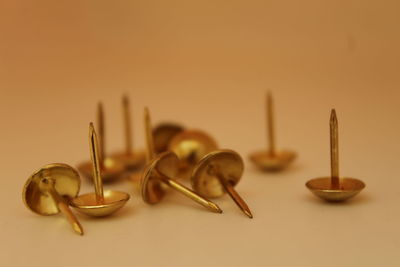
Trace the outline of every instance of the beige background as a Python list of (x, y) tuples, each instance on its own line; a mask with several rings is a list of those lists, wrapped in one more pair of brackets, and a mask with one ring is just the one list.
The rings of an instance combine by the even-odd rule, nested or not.
[[(0, 119), (1, 177), (0, 266), (120, 266), (125, 265), (150, 266), (400, 266), (400, 237), (399, 122), (400, 5), (398, 1), (87, 1), (3, 1), (0, 5)], [(97, 100), (103, 100), (106, 109), (108, 151), (120, 150), (123, 144), (120, 99), (122, 93), (129, 93), (134, 106), (135, 141), (138, 148), (143, 147), (142, 109), (146, 104), (150, 107), (154, 121), (175, 120), (191, 128), (208, 130), (223, 147), (238, 150), (245, 159), (251, 151), (265, 147), (264, 96), (268, 88), (273, 91), (276, 101), (278, 146), (296, 150), (300, 156), (291, 168), (281, 174), (262, 174), (247, 161), (245, 174), (237, 189), (247, 201), (255, 216), (253, 220), (246, 219), (227, 196), (215, 201), (225, 210), (223, 215), (212, 214), (175, 193), (168, 196), (162, 204), (153, 207), (145, 205), (133, 185), (128, 182), (112, 186), (132, 193), (132, 199), (124, 210), (109, 219), (97, 220), (78, 215), (87, 235), (83, 237), (75, 235), (61, 216), (39, 217), (25, 208), (21, 198), (22, 185), (32, 172), (47, 163), (62, 162), (74, 165), (88, 158), (87, 129), (89, 121), (93, 120)], [(337, 108), (340, 127), (341, 174), (362, 179), (368, 186), (354, 201), (337, 205), (323, 203), (309, 193), (303, 184), (310, 178), (329, 174), (329, 151), (328, 120), (331, 107)], [(92, 191), (90, 185), (84, 181), (81, 192)]]

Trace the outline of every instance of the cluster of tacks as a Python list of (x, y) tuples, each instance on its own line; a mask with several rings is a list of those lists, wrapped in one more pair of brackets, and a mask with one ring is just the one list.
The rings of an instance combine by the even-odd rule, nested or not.
[[(244, 170), (244, 162), (240, 155), (234, 151), (226, 149), (219, 149), (213, 138), (200, 130), (188, 130), (181, 126), (173, 124), (161, 124), (153, 129), (151, 123), (149, 111), (146, 107), (144, 120), (146, 137), (147, 153), (133, 151), (132, 147), (130, 113), (128, 97), (123, 97), (126, 148), (124, 152), (105, 156), (104, 119), (102, 104), (98, 109), (98, 138), (92, 122), (89, 126), (89, 138), (91, 161), (78, 166), (79, 173), (94, 182), (95, 192), (78, 196), (80, 185), (80, 177), (77, 170), (65, 164), (49, 164), (34, 173), (25, 184), (23, 192), (23, 199), (27, 207), (34, 212), (43, 215), (64, 214), (76, 232), (83, 235), (83, 228), (71, 211), (69, 206), (88, 216), (103, 217), (111, 214), (123, 207), (130, 197), (127, 193), (103, 189), (103, 182), (114, 182), (124, 176), (135, 182), (140, 182), (140, 189), (143, 200), (149, 204), (156, 204), (162, 200), (169, 186), (213, 212), (222, 213), (218, 205), (208, 199), (217, 198), (227, 193), (249, 218), (253, 218), (250, 209), (234, 188), (242, 177)], [(307, 182), (306, 186), (316, 195), (324, 200), (337, 202), (346, 200), (358, 194), (366, 185), (361, 181), (351, 178), (340, 178), (338, 168), (338, 125), (335, 110), (332, 110), (330, 121), (331, 167), (331, 176), (313, 179)], [(287, 151), (277, 152), (275, 145), (271, 94), (267, 94), (267, 123), (269, 146), (267, 150), (250, 154), (250, 160), (263, 171), (279, 171), (288, 166), (297, 157), (294, 152)], [(193, 190), (173, 179), (177, 177), (190, 179)]]

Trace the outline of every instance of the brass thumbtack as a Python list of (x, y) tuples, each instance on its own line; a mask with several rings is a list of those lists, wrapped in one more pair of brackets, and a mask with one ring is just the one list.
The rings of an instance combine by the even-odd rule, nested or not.
[(218, 146), (215, 140), (205, 132), (198, 130), (186, 130), (177, 134), (171, 141), (169, 145), (169, 150), (175, 153), (178, 157), (180, 161), (179, 166), (181, 174), (180, 176), (185, 176), (185, 174), (190, 173), (194, 166), (208, 153), (217, 149)]
[(129, 99), (125, 94), (122, 99), (123, 114), (124, 122), (125, 146), (125, 151), (111, 155), (112, 159), (123, 164), (127, 170), (134, 170), (142, 166), (145, 162), (145, 158), (144, 153), (140, 152), (135, 152), (133, 149), (132, 131), (131, 120), (131, 116)]
[[(103, 182), (110, 182), (114, 181), (122, 176), (122, 175), (125, 170), (124, 164), (120, 161), (112, 157), (106, 157), (105, 148), (105, 131), (104, 112), (102, 103), (98, 103), (97, 118), (99, 130), (99, 137), (100, 155), (99, 161), (100, 167), (102, 174)], [(86, 177), (92, 180), (94, 180), (92, 168), (92, 162), (88, 161), (78, 166), (78, 170)]]
[(81, 225), (69, 208), (65, 198), (74, 198), (79, 193), (80, 185), (80, 181), (79, 174), (71, 167), (65, 164), (49, 164), (34, 173), (27, 181), (23, 189), (23, 199), (26, 206), (32, 211), (40, 215), (54, 215), (61, 212), (67, 219), (76, 233), (83, 236), (83, 229)]
[(249, 218), (254, 218), (249, 208), (245, 202), (235, 190), (234, 186), (238, 183), (242, 176), (244, 171), (244, 164), (242, 159), (239, 154), (231, 150), (223, 149), (225, 150), (217, 150), (210, 153), (202, 158), (193, 171), (191, 179), (192, 186), (195, 191), (206, 197), (213, 198), (222, 196), (226, 191), (237, 205)]
[(339, 164), (338, 141), (338, 121), (336, 116), (336, 112), (334, 109), (331, 111), (330, 124), (330, 141), (331, 163), (331, 177), (326, 177), (316, 178), (311, 180), (306, 183), (307, 188), (313, 193), (317, 196), (327, 201), (333, 202), (337, 202), (344, 201), (358, 194), (366, 186), (363, 182), (357, 179), (351, 178), (340, 178), (339, 173)]
[(283, 169), (289, 165), (296, 157), (296, 153), (291, 151), (276, 151), (275, 140), (274, 120), (273, 111), (273, 101), (272, 97), (269, 92), (267, 95), (266, 107), (267, 111), (267, 124), (268, 142), (269, 146), (267, 150), (259, 151), (255, 152), (250, 155), (250, 160), (258, 167), (262, 170), (267, 171), (278, 171)]
[(144, 170), (141, 182), (141, 192), (144, 202), (151, 204), (159, 203), (167, 192), (165, 185), (174, 189), (208, 209), (214, 212), (222, 213), (222, 210), (214, 203), (198, 195), (194, 192), (172, 179), (171, 178), (177, 175), (179, 167), (179, 161), (177, 156), (172, 152), (164, 152), (156, 156), (155, 155), (154, 150), (153, 137), (151, 129), (151, 124), (149, 112), (147, 108), (145, 108), (145, 123), (147, 146), (148, 164)]
[(156, 154), (167, 151), (168, 149), (169, 144), (174, 137), (178, 134), (184, 130), (184, 127), (178, 124), (172, 123), (162, 123), (153, 128), (153, 132), (154, 142), (154, 146)]
[(102, 175), (100, 167), (100, 164), (98, 144), (96, 133), (94, 129), (93, 123), (90, 123), (89, 130), (89, 135), (90, 151), (92, 162), (92, 166), (94, 181), (95, 193), (90, 193), (78, 196), (72, 200), (71, 205), (78, 211), (86, 215), (98, 217), (110, 215), (118, 210), (123, 207), (130, 198), (129, 194), (123, 192), (107, 190), (103, 191), (102, 179)]

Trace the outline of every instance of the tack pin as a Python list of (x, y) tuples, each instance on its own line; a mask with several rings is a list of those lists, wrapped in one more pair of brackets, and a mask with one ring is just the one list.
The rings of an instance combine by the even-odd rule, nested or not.
[(144, 202), (151, 204), (159, 203), (167, 192), (165, 185), (172, 188), (213, 212), (222, 213), (222, 210), (214, 203), (198, 195), (194, 192), (171, 178), (177, 176), (179, 169), (179, 158), (172, 152), (164, 152), (155, 156), (154, 150), (153, 137), (151, 130), (151, 123), (148, 109), (146, 107), (145, 112), (145, 123), (147, 146), (148, 164), (144, 170), (141, 182), (141, 192)]
[(276, 151), (275, 138), (274, 120), (273, 107), (273, 101), (272, 97), (269, 92), (267, 95), (266, 107), (267, 115), (267, 126), (268, 146), (267, 150), (259, 151), (255, 152), (250, 155), (250, 160), (258, 167), (262, 170), (267, 171), (278, 171), (283, 169), (289, 165), (296, 157), (296, 153), (289, 151)]
[(94, 181), (95, 193), (84, 194), (72, 199), (71, 205), (78, 211), (84, 214), (91, 216), (100, 217), (109, 215), (115, 212), (124, 206), (130, 198), (129, 194), (123, 192), (107, 190), (105, 191), (103, 190), (101, 169), (100, 164), (98, 144), (96, 133), (94, 127), (92, 123), (90, 123), (89, 130), (89, 136), (90, 150), (92, 162), (92, 166)]
[[(144, 112), (144, 118), (145, 136), (146, 140), (153, 140), (153, 133), (151, 127), (151, 120), (148, 109), (149, 108), (145, 107)], [(146, 144), (146, 154), (145, 152), (146, 165), (154, 158), (156, 153), (155, 150), (154, 146), (154, 142), (152, 141), (151, 142), (147, 141)], [(142, 172), (137, 172), (130, 175), (130, 180), (134, 182), (140, 182), (142, 179)]]
[(204, 132), (199, 130), (185, 130), (176, 135), (171, 141), (169, 145), (169, 150), (175, 153), (178, 157), (180, 161), (179, 166), (180, 172), (180, 176), (183, 177), (189, 175), (190, 178), (190, 173), (196, 164), (208, 153), (217, 149), (218, 147), (217, 143), (211, 136)]
[[(104, 182), (111, 182), (116, 180), (121, 177), (125, 170), (125, 166), (122, 161), (118, 160), (113, 157), (106, 157), (105, 142), (105, 132), (104, 111), (102, 103), (98, 103), (97, 116), (99, 135), (100, 156), (99, 157), (99, 166), (102, 172), (102, 177)], [(86, 177), (92, 180), (94, 180), (92, 168), (92, 162), (88, 161), (78, 166), (78, 170)]]
[(156, 154), (167, 151), (168, 149), (169, 144), (173, 138), (184, 130), (184, 127), (178, 124), (172, 123), (162, 123), (153, 128), (154, 146)]
[(145, 158), (144, 153), (140, 152), (134, 151), (133, 147), (132, 130), (131, 119), (130, 104), (129, 99), (125, 94), (122, 99), (123, 114), (124, 122), (125, 147), (125, 150), (122, 152), (114, 154), (110, 157), (115, 161), (119, 162), (126, 167), (124, 168), (129, 171), (137, 169), (141, 167), (145, 162)]
[(80, 181), (79, 174), (71, 167), (65, 164), (49, 164), (34, 173), (27, 181), (23, 189), (23, 199), (26, 206), (32, 211), (40, 215), (54, 215), (61, 212), (67, 219), (74, 231), (80, 235), (83, 235), (83, 228), (70, 209), (69, 210), (67, 199), (73, 198), (79, 193), (80, 185)]
[(307, 188), (313, 193), (317, 196), (327, 201), (334, 202), (341, 202), (353, 197), (359, 193), (366, 186), (363, 182), (357, 179), (351, 178), (340, 178), (339, 173), (339, 164), (338, 141), (338, 123), (336, 115), (336, 111), (333, 109), (331, 113), (330, 122), (330, 142), (331, 164), (331, 177), (326, 177), (316, 178), (311, 180), (306, 183)]
[(152, 130), (152, 126), (150, 114), (148, 107), (145, 107), (144, 112), (144, 124), (145, 128), (146, 146), (146, 160), (148, 165), (154, 158), (156, 154), (155, 152), (153, 135)]
[(242, 159), (239, 154), (231, 150), (227, 150), (217, 150), (210, 153), (202, 158), (193, 171), (191, 179), (192, 186), (195, 191), (204, 196), (210, 198), (220, 197), (227, 192), (237, 205), (249, 218), (254, 218), (249, 208), (245, 202), (235, 190), (234, 188), (241, 178), (244, 171), (244, 164)]

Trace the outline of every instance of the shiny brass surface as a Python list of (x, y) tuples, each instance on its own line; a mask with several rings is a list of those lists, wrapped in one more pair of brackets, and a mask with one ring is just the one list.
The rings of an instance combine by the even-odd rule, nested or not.
[[(146, 106), (144, 109), (144, 126), (146, 142), (146, 147), (145, 160), (146, 164), (150, 164), (149, 163), (154, 157), (156, 153), (154, 147), (154, 140), (152, 132), (151, 120), (148, 108)], [(135, 183), (140, 183), (142, 176), (143, 170), (133, 172), (129, 174), (129, 180)]]
[(164, 152), (168, 150), (168, 147), (172, 139), (178, 134), (184, 130), (184, 127), (178, 124), (172, 123), (162, 123), (153, 128), (154, 149), (157, 154)]
[(135, 151), (133, 142), (132, 133), (133, 133), (132, 128), (131, 117), (130, 104), (128, 96), (124, 95), (122, 99), (122, 106), (124, 126), (125, 147), (124, 151), (112, 154), (111, 157), (114, 160), (119, 162), (124, 165), (126, 170), (130, 171), (131, 170), (135, 170), (142, 167), (145, 163), (145, 153), (141, 151)]
[(335, 109), (331, 110), (330, 125), (330, 141), (331, 163), (331, 177), (326, 177), (316, 178), (311, 180), (306, 183), (306, 187), (314, 194), (319, 197), (327, 201), (334, 202), (339, 202), (344, 201), (353, 197), (359, 193), (366, 186), (363, 182), (357, 179), (351, 178), (341, 178), (339, 175), (339, 159), (338, 136), (338, 122)]
[(273, 172), (282, 170), (288, 166), (291, 162), (293, 162), (296, 157), (296, 154), (290, 151), (282, 151), (276, 152), (273, 154), (268, 153), (265, 151), (256, 151), (258, 152), (253, 152), (250, 156), (250, 160), (259, 168), (262, 170), (267, 171)]
[(99, 157), (101, 161), (100, 162), (100, 166), (103, 170), (104, 169), (104, 165), (103, 165), (106, 158), (105, 141), (106, 141), (105, 134), (105, 125), (104, 110), (103, 105), (100, 101), (98, 104), (97, 114), (97, 118), (99, 135), (99, 148), (100, 152)]
[(205, 132), (198, 130), (186, 130), (177, 134), (171, 141), (168, 149), (176, 154), (180, 160), (180, 167), (181, 171), (191, 171), (196, 164), (208, 153), (217, 149), (218, 146), (215, 140)]
[(55, 163), (57, 164), (50, 164), (43, 167), (30, 176), (23, 189), (23, 200), (26, 206), (32, 211), (40, 215), (53, 215), (61, 212), (67, 219), (76, 233), (83, 235), (83, 229), (79, 222), (68, 207), (68, 201), (79, 193), (80, 185), (80, 181), (79, 174), (71, 167), (65, 164)]
[(273, 101), (272, 97), (269, 92), (267, 95), (266, 107), (267, 119), (267, 134), (268, 146), (267, 150), (258, 151), (250, 154), (250, 160), (260, 169), (264, 171), (278, 171), (282, 170), (292, 163), (297, 156), (295, 152), (291, 151), (277, 151), (275, 141), (274, 117), (273, 110)]
[[(159, 179), (153, 179), (157, 177), (153, 175), (153, 171), (158, 163), (154, 160), (155, 154), (154, 141), (152, 131), (152, 126), (150, 114), (148, 107), (145, 107), (144, 112), (144, 124), (146, 143), (146, 165), (143, 171), (140, 176), (140, 189), (142, 197), (145, 202), (149, 204), (155, 204), (161, 201), (164, 195), (166, 194), (167, 186), (161, 183)], [(167, 163), (163, 168), (166, 174), (172, 176), (176, 175), (178, 166), (173, 161), (172, 163), (164, 159), (164, 164)], [(132, 178), (139, 178), (136, 176)]]
[(320, 178), (316, 178), (311, 180), (306, 183), (307, 188), (314, 194), (319, 197), (325, 200), (332, 202), (339, 202), (344, 201), (353, 197), (359, 193), (366, 186), (363, 182), (357, 179), (344, 177), (340, 179), (340, 186), (337, 188), (332, 187), (332, 181), (331, 177), (322, 177)]
[(131, 116), (130, 104), (129, 99), (127, 95), (124, 95), (122, 99), (122, 104), (123, 110), (122, 108), (123, 113), (125, 134), (125, 153), (128, 154), (132, 154), (133, 148), (133, 141), (132, 137), (133, 131), (132, 133), (131, 118), (130, 114)]
[(92, 123), (90, 123), (89, 130), (89, 137), (90, 151), (92, 162), (92, 168), (94, 180), (95, 193), (91, 193), (82, 195), (73, 199), (72, 200), (71, 205), (78, 211), (89, 216), (101, 217), (110, 215), (118, 210), (123, 207), (130, 198), (129, 194), (117, 191), (110, 191), (112, 190), (103, 191), (102, 179), (102, 175), (100, 165), (99, 152), (99, 148), (96, 133), (94, 127)]
[(150, 114), (148, 108), (145, 108), (145, 120), (144, 118), (146, 133), (147, 154), (148, 163), (143, 172), (141, 183), (141, 194), (144, 201), (149, 204), (154, 204), (159, 203), (167, 192), (168, 187), (172, 188), (213, 212), (222, 213), (222, 210), (214, 203), (198, 195), (188, 188), (174, 180), (170, 177), (174, 177), (178, 174), (179, 168), (179, 160), (175, 153), (169, 151), (161, 153), (156, 156), (154, 150), (153, 136), (152, 131)]
[[(126, 168), (125, 167), (124, 162), (115, 157), (107, 157), (105, 149), (105, 130), (104, 111), (102, 103), (98, 103), (97, 117), (99, 128), (99, 136), (98, 140), (99, 150), (99, 160), (100, 168), (102, 172), (102, 176), (103, 182), (111, 182), (115, 181), (120, 178), (121, 178)], [(93, 174), (92, 163), (91, 161), (88, 161), (78, 165), (78, 169), (81, 174), (85, 177), (92, 181), (94, 180)]]
[(153, 160), (146, 166), (142, 176), (141, 189), (142, 197), (145, 202), (149, 204), (155, 204), (161, 201), (167, 192), (168, 187), (162, 181), (159, 176), (159, 173), (161, 173), (165, 176), (170, 177), (175, 177), (178, 173), (178, 166), (179, 161), (175, 154), (169, 152), (165, 152), (159, 155), (157, 159)]
[(331, 187), (335, 189), (339, 189), (339, 158), (338, 127), (338, 123), (336, 113), (335, 109), (334, 111), (333, 109), (331, 113), (330, 124), (330, 142), (331, 164)]
[(96, 194), (90, 193), (81, 195), (73, 200), (73, 205), (76, 210), (84, 214), (95, 217), (102, 217), (107, 216), (117, 211), (123, 207), (129, 199), (130, 197), (129, 195), (123, 192), (117, 191), (105, 190), (103, 193), (103, 201), (98, 202), (96, 198)]
[(179, 160), (173, 152), (168, 151), (160, 154), (146, 166), (142, 179), (141, 191), (143, 200), (149, 204), (156, 204), (162, 200), (167, 191), (166, 186), (172, 188), (206, 208), (213, 212), (222, 213), (222, 210), (214, 203), (200, 196), (188, 188), (174, 180), (170, 178), (175, 176), (178, 172)]
[(241, 178), (244, 171), (244, 164), (242, 159), (239, 154), (231, 150), (225, 149), (214, 151), (204, 156), (196, 166), (193, 171), (191, 179), (192, 186), (195, 191), (204, 196), (212, 198), (219, 197), (227, 192), (237, 205), (249, 218), (254, 218), (248, 206), (245, 202), (235, 190), (234, 188)]

